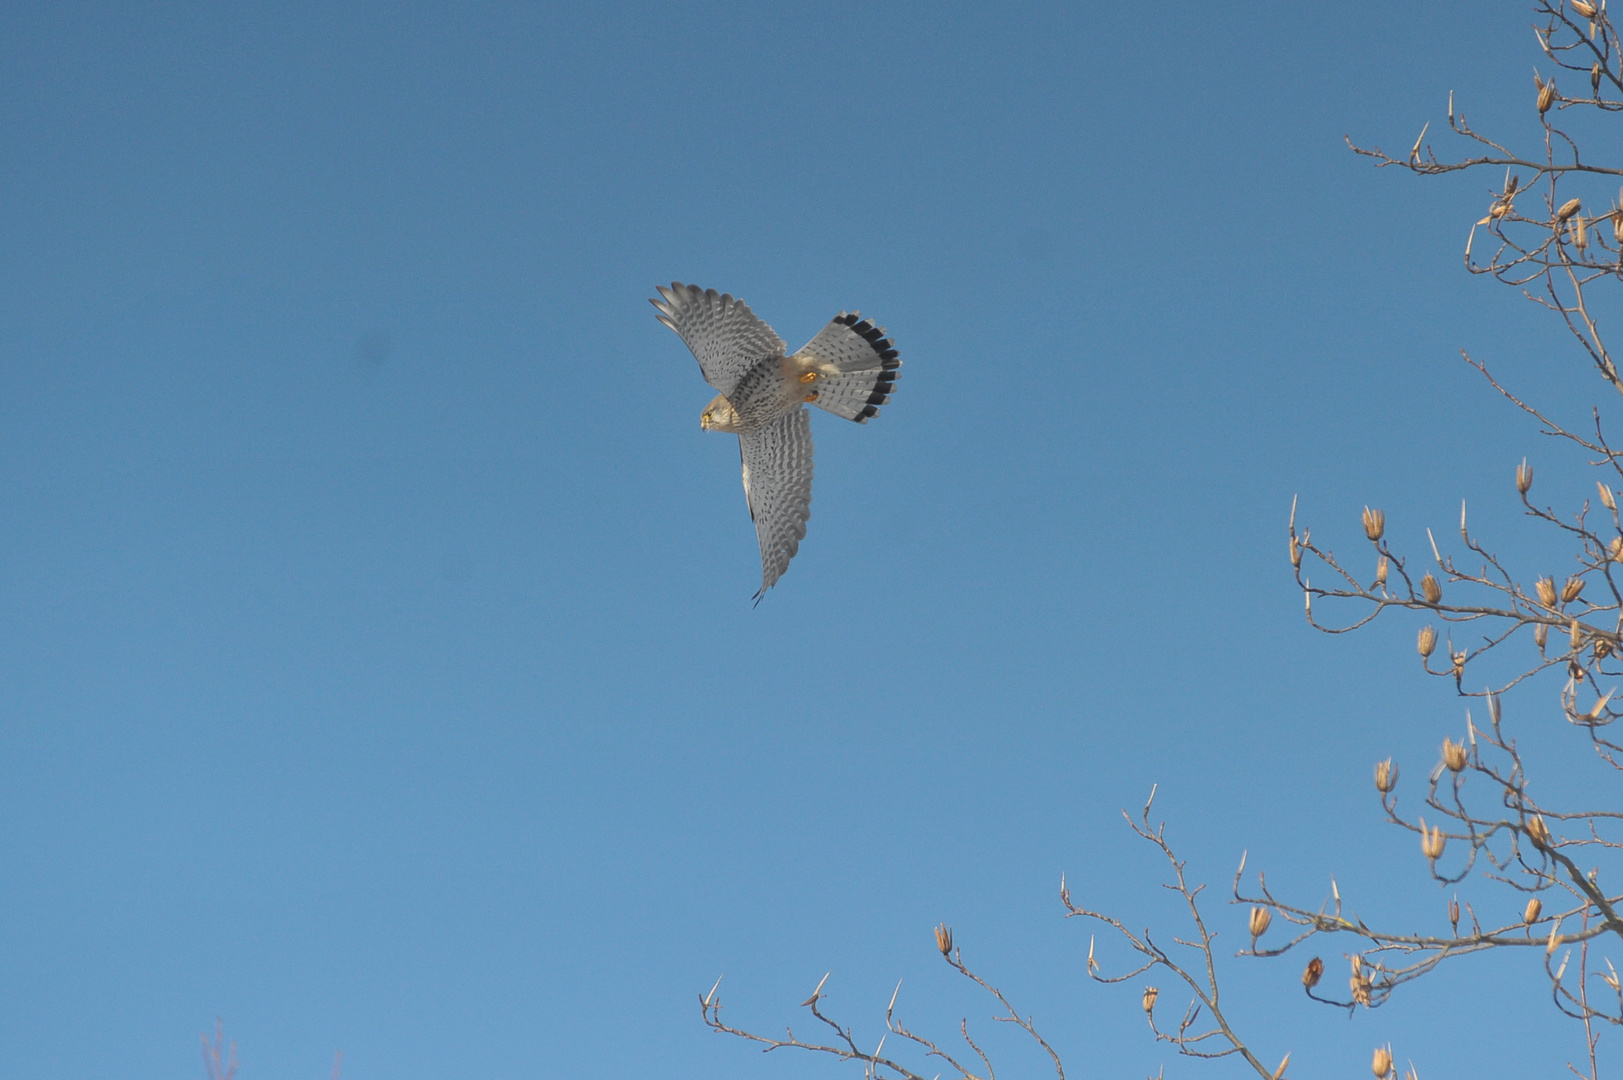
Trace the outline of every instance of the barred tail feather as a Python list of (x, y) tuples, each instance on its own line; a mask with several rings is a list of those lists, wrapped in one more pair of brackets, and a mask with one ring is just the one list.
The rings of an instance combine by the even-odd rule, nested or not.
[(814, 405), (860, 424), (879, 414), (879, 406), (886, 403), (901, 365), (897, 350), (882, 327), (876, 326), (857, 312), (841, 312), (795, 356), (837, 368), (838, 374), (825, 375), (818, 383)]

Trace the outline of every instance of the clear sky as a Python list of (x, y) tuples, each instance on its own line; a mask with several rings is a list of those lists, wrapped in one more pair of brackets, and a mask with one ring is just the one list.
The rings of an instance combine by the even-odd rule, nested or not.
[[(778, 1031), (826, 971), (830, 1009), (872, 1037), (897, 978), (908, 1023), (945, 1037), (991, 1010), (948, 978), (929, 937), (937, 920), (1064, 1052), (1075, 1076), (1240, 1074), (1169, 1060), (1144, 1031), (1136, 988), (1101, 989), (1083, 977), (1089, 929), (1061, 921), (1056, 889), (1172, 932), (1158, 868), (1118, 819), (1152, 787), (1234, 950), (1245, 913), (1220, 903), (1242, 849), (1280, 890), (1316, 904), (1333, 873), (1361, 912), (1441, 927), (1443, 903), (1410, 837), (1380, 827), (1369, 768), (1390, 753), (1420, 779), (1465, 706), (1417, 670), (1410, 622), (1331, 640), (1305, 628), (1284, 552), (1290, 498), (1333, 549), (1359, 551), (1358, 512), (1369, 502), (1413, 553), (1469, 499), (1479, 528), (1513, 552), (1531, 536), (1511, 505), (1513, 465), (1528, 454), (1554, 499), (1587, 483), (1457, 359), (1465, 346), (1564, 417), (1609, 400), (1539, 312), (1461, 269), (1460, 250), (1492, 177), (1419, 181), (1355, 159), (1342, 135), (1402, 150), (1455, 99), (1479, 127), (1533, 138), (1530, 13), (1519, 3), (1003, 5), (62, 4), (6, 5), (0, 45), (0, 1071), (18, 1077), (201, 1077), (196, 1038), (220, 1015), (241, 1046), (242, 1080), (326, 1076), (340, 1047), (346, 1078), (841, 1076), (833, 1063), (760, 1055), (701, 1027), (696, 1000), (720, 976), (730, 1021)], [(799, 558), (758, 609), (759, 558), (739, 482), (736, 440), (698, 428), (711, 388), (645, 299), (674, 278), (738, 294), (796, 347), (841, 309), (858, 308), (890, 328), (906, 364), (891, 407), (863, 428), (818, 412), (814, 513)], [(1233, 1005), (1264, 1057), (1295, 1051), (1295, 1075), (1354, 1075), (1385, 1040), (1429, 1076), (1526, 1073), (1578, 1050), (1527, 959), (1463, 966), (1351, 1020), (1301, 999), (1298, 959), (1231, 964)], [(1535, 696), (1520, 706), (1534, 744), (1557, 715)], [(1008, 1041), (1010, 1075), (1045, 1066)]]

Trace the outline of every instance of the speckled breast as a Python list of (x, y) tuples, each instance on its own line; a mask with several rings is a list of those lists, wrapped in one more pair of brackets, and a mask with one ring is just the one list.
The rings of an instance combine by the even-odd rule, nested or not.
[(786, 376), (782, 369), (784, 357), (768, 357), (759, 362), (747, 372), (727, 397), (739, 416), (740, 426), (746, 429), (755, 427), (774, 419), (804, 398), (804, 388)]

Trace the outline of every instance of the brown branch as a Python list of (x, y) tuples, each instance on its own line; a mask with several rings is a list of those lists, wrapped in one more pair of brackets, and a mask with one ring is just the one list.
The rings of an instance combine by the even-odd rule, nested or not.
[[(1203, 885), (1191, 886), (1185, 874), (1185, 863), (1179, 859), (1165, 838), (1165, 824), (1152, 826), (1149, 817), (1155, 794), (1153, 788), (1137, 822), (1123, 810), (1123, 815), (1133, 832), (1158, 848), (1167, 861), (1173, 879), (1164, 886), (1182, 896), (1197, 937), (1191, 941), (1178, 941), (1200, 953), (1203, 971), (1199, 978), (1155, 943), (1146, 929), (1140, 937), (1113, 916), (1074, 905), (1067, 883), (1062, 879), (1060, 897), (1068, 918), (1080, 916), (1101, 922), (1115, 930), (1146, 961), (1127, 975), (1102, 976), (1090, 945), (1087, 974), (1099, 983), (1119, 983), (1157, 967), (1166, 968), (1192, 991), (1194, 998), (1175, 1032), (1164, 1032), (1155, 1024), (1154, 1011), (1158, 990), (1146, 989), (1145, 1010), (1155, 1039), (1173, 1045), (1182, 1056), (1212, 1058), (1240, 1055), (1264, 1080), (1279, 1080), (1275, 1072), (1267, 1069), (1231, 1026), (1222, 1009), (1213, 942), (1216, 936), (1208, 929), (1197, 900)], [(1202, 1009), (1211, 1016), (1214, 1028), (1190, 1033)], [(1227, 1044), (1224, 1049), (1204, 1050), (1200, 1044), (1215, 1038)]]

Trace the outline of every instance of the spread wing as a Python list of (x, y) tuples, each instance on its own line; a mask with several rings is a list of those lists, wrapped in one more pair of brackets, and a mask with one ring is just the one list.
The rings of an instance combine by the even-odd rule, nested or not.
[(808, 412), (797, 404), (792, 410), (769, 422), (740, 434), (743, 483), (760, 545), (763, 570), (762, 587), (756, 595), (756, 601), (785, 573), (806, 532), (813, 472), (813, 446)]
[(697, 358), (705, 380), (724, 395), (729, 395), (748, 371), (762, 360), (784, 355), (785, 343), (769, 326), (757, 318), (747, 304), (727, 294), (674, 282), (670, 287), (656, 287), (660, 297), (649, 299), (658, 311), (658, 319), (677, 333)]
[(827, 375), (817, 384), (819, 394), (815, 401), (817, 406), (847, 419), (862, 423), (879, 414), (879, 407), (887, 402), (901, 365), (897, 350), (883, 328), (853, 312), (842, 312), (796, 354), (797, 358), (805, 358), (837, 368), (839, 374)]

